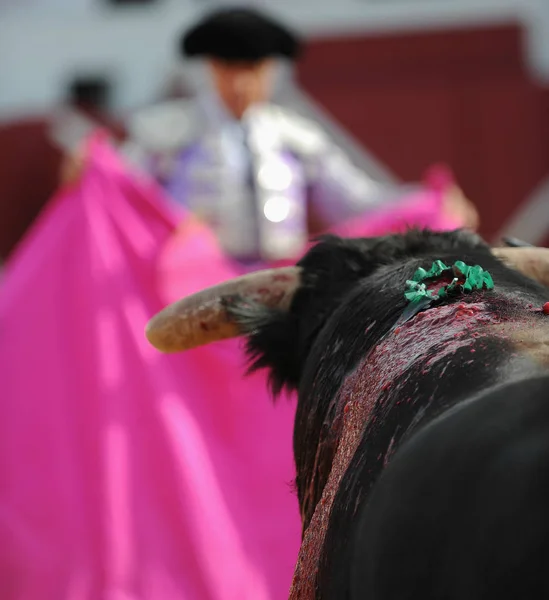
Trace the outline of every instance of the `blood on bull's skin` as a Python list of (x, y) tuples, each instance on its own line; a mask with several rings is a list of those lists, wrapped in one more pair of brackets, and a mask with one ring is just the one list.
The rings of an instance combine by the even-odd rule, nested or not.
[[(290, 595), (291, 599), (446, 600), (549, 598), (549, 578), (544, 574), (549, 558), (549, 319), (541, 307), (549, 300), (549, 288), (524, 273), (546, 282), (546, 256), (538, 249), (491, 250), (478, 236), (462, 231), (446, 233), (411, 231), (405, 235), (349, 240), (328, 236), (309, 251), (294, 270), (277, 271), (272, 293), (266, 292), (275, 273), (263, 272), (256, 287), (248, 277), (175, 304), (152, 319), (147, 332), (151, 343), (164, 350), (175, 351), (198, 345), (196, 319), (220, 324), (220, 338), (246, 334), (252, 369), (268, 368), (275, 394), (285, 387), (299, 391), (293, 440), (298, 498), (303, 522), (303, 540)], [(419, 266), (428, 270), (434, 260), (479, 265), (491, 273), (496, 287), (447, 297), (398, 324), (407, 306), (403, 290)], [(207, 342), (216, 338), (209, 327)], [(195, 324), (189, 324), (189, 307)]]

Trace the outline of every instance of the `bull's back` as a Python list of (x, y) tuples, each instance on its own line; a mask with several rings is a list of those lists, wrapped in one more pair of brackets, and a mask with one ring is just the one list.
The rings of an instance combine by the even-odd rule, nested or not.
[(459, 404), (424, 427), (401, 446), (383, 472), (358, 516), (352, 548), (351, 575), (352, 598), (374, 600), (472, 600), (494, 598), (499, 600), (549, 597), (549, 578), (546, 574), (549, 554), (549, 375), (500, 386), (470, 401)]

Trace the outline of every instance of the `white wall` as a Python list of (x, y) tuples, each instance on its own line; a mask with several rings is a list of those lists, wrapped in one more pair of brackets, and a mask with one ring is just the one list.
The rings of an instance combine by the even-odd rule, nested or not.
[[(176, 63), (176, 42), (181, 30), (198, 17), (203, 10), (222, 3), (203, 0), (165, 0), (153, 9), (107, 9), (100, 0), (0, 0), (0, 116), (11, 116), (31, 110), (41, 110), (60, 100), (64, 82), (76, 69), (112, 73), (117, 82), (115, 101), (119, 108), (131, 108), (149, 102)], [(549, 36), (545, 33), (549, 28), (549, 0), (337, 0), (257, 0), (253, 3), (269, 9), (306, 36), (352, 33), (363, 31), (382, 33), (388, 31), (447, 27), (457, 24), (467, 26), (520, 20), (532, 26), (533, 35), (528, 46), (532, 65), (538, 74), (549, 73)]]

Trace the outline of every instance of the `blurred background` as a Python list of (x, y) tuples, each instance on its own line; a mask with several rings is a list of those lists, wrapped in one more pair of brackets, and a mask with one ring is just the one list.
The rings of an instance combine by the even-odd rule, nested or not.
[[(389, 180), (416, 181), (427, 166), (441, 161), (451, 166), (461, 187), (480, 210), (480, 232), (493, 242), (506, 233), (543, 246), (549, 242), (549, 110), (549, 1), (543, 0), (338, 0), (276, 0), (248, 3), (266, 9), (302, 34), (307, 42), (305, 56), (278, 86), (277, 99), (320, 121), (361, 166), (377, 176)], [(88, 99), (102, 114), (102, 118), (121, 127), (128, 113), (166, 98), (193, 95), (199, 76), (190, 64), (178, 56), (177, 41), (180, 33), (206, 11), (227, 3), (202, 0), (0, 0), (0, 224), (0, 244), (4, 258), (55, 186), (47, 159), (33, 133), (47, 122), (54, 138), (63, 139), (62, 126), (55, 130), (55, 115), (64, 105)], [(22, 179), (42, 190), (40, 194), (20, 190)]]

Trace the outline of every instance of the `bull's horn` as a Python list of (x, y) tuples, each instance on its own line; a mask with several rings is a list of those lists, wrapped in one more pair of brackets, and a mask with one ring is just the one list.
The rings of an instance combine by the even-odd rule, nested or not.
[(499, 258), (503, 259), (507, 264), (531, 278), (545, 285), (549, 286), (549, 248), (529, 247), (509, 247), (507, 248), (493, 248), (492, 253)]
[(221, 340), (240, 336), (241, 332), (226, 310), (224, 301), (235, 296), (239, 296), (246, 300), (256, 301), (268, 307), (288, 309), (300, 281), (301, 268), (293, 266), (254, 272), (225, 282), (184, 298), (168, 306), (153, 317), (148, 323), (145, 331), (148, 341), (157, 349), (166, 353), (179, 352)]
[(506, 246), (511, 247), (534, 247), (534, 245), (514, 237), (503, 237), (502, 239)]

